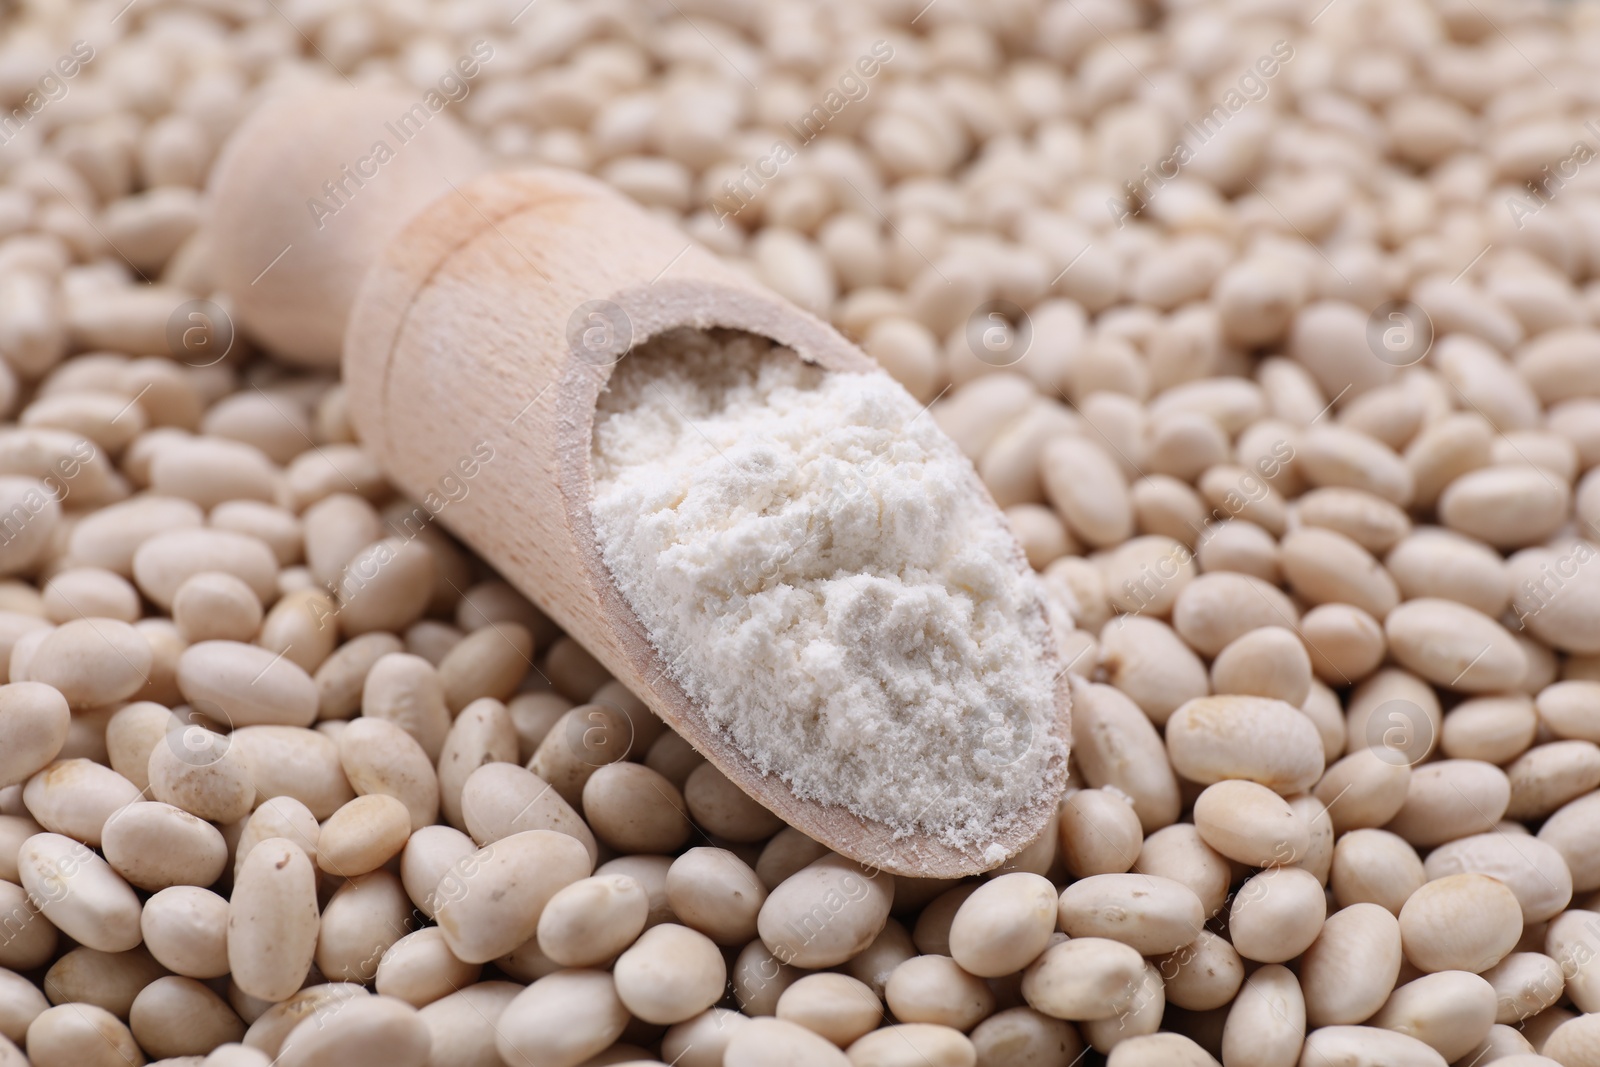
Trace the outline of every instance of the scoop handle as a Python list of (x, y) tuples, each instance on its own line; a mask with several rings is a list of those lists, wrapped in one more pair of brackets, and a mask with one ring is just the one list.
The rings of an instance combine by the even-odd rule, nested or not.
[(270, 95), (234, 130), (211, 172), (206, 198), (207, 232), (214, 236), (206, 252), (218, 288), (227, 294), (240, 326), (281, 360), (329, 368), (337, 364), (350, 309), (366, 269), (405, 221), (427, 204), (488, 169), (482, 153), (446, 110), (434, 114), (395, 90), (319, 85)]

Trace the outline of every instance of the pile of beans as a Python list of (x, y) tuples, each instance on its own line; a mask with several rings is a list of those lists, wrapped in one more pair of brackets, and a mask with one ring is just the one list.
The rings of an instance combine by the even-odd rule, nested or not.
[[(1113, 0), (488, 0), (34, 2), (11, 15), (0, 60), (0, 722), (0, 1067), (122, 1067), (155, 1060), (220, 1067), (562, 1067), (623, 1063), (710, 1067), (1058, 1067), (1108, 1056), (1114, 1066), (1345, 1067), (1600, 1065), (1600, 869), (1600, 239), (1596, 7), (1473, 0), (1202, 0), (1164, 5)], [(970, 456), (1044, 577), (1074, 692), (1072, 782), (1047, 833), (997, 872), (956, 882), (890, 876), (836, 856), (748, 800), (528, 602), (428, 520), (449, 505), (400, 500), (352, 435), (333, 369), (285, 366), (231, 337), (208, 271), (202, 188), (220, 142), (265, 93), (339, 79), (449, 92), (448, 110), (503, 165), (536, 161), (591, 170), (853, 337), (912, 391)], [(469, 52), (483, 61), (475, 78), (440, 81)]]

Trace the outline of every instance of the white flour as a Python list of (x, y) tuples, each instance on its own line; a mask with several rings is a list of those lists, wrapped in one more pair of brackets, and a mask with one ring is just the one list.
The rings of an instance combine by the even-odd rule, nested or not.
[(1041, 765), (1061, 753), (1052, 733), (1053, 681), (1039, 584), (1019, 566), (1018, 549), (966, 460), (915, 401), (886, 375), (837, 374), (803, 364), (791, 351), (745, 335), (679, 330), (636, 349), (619, 364), (598, 406), (592, 454), (593, 516), (603, 558), (679, 684), (760, 771), (779, 775), (796, 793), (886, 824), (901, 835), (920, 830), (956, 847), (982, 849), (1038, 796)]

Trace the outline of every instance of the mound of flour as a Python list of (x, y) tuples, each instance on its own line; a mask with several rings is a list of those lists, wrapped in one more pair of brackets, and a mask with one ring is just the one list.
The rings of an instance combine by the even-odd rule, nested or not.
[(796, 793), (886, 824), (899, 834), (921, 831), (956, 847), (981, 849), (1036, 797), (1042, 764), (1060, 754), (1047, 725), (1053, 718), (1053, 680), (1039, 586), (1018, 562), (1016, 544), (984, 494), (970, 464), (913, 399), (886, 375), (839, 374), (804, 365), (791, 350), (743, 334), (678, 330), (635, 349), (619, 364), (598, 404), (592, 450), (593, 518), (602, 555), (673, 676), (710, 719), (763, 773), (779, 775)]

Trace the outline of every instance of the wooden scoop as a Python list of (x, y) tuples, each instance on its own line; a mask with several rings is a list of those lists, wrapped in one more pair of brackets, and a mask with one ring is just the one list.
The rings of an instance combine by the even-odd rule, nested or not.
[[(737, 785), (787, 822), (843, 855), (891, 873), (949, 878), (996, 866), (995, 844), (1009, 857), (1037, 838), (1053, 812), (1067, 774), (1064, 755), (1045, 766), (1031, 804), (1004, 835), (968, 851), (922, 836), (895, 837), (888, 827), (793, 794), (781, 778), (759, 774), (748, 758), (712, 729), (667, 670), (601, 558), (591, 520), (590, 451), (596, 401), (615, 363), (632, 346), (673, 327), (728, 328), (764, 336), (835, 372), (875, 372), (876, 365), (830, 326), (747, 278), (607, 187), (580, 174), (545, 169), (483, 175), (428, 203), (376, 256), (355, 299), (343, 345), (348, 412), (366, 447), (394, 481), (586, 647), (607, 669)], [(1055, 715), (1042, 727), (1067, 745), (1069, 696), (1066, 672), (1058, 672)], [(1059, 669), (1053, 648), (1041, 651)]]

